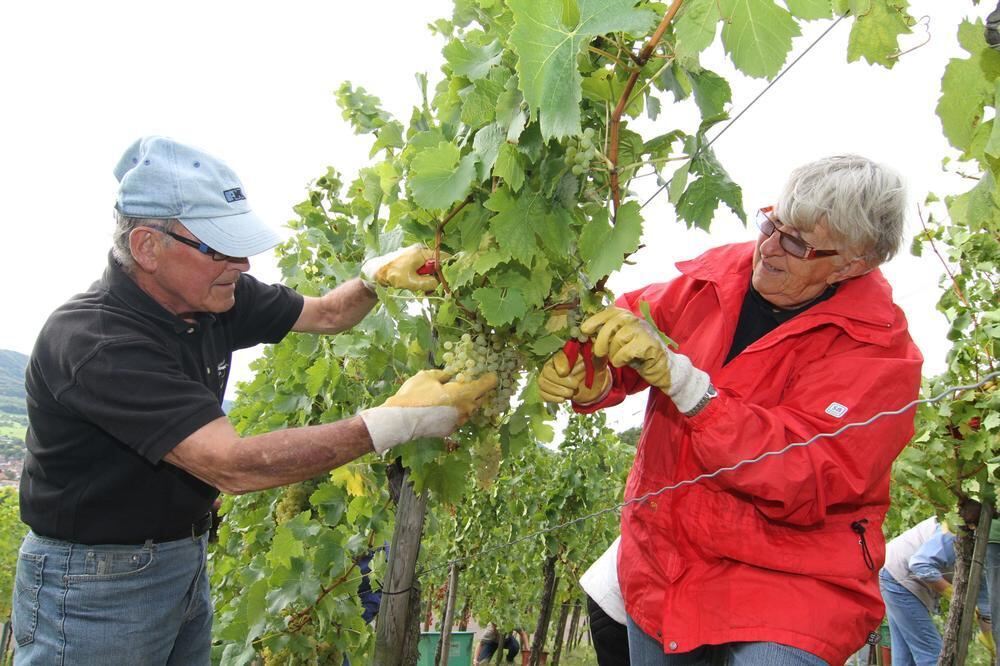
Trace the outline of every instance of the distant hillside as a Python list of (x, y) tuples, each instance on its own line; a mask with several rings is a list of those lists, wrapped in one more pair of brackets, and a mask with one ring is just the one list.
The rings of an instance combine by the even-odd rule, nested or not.
[(26, 413), (25, 404), (24, 375), (28, 360), (28, 356), (12, 350), (0, 350), (0, 411), (15, 414), (22, 414)]

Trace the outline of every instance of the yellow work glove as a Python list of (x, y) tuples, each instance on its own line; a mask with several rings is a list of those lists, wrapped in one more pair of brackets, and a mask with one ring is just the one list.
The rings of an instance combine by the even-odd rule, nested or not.
[(546, 361), (538, 377), (539, 392), (543, 400), (550, 402), (561, 402), (565, 400), (571, 400), (579, 404), (584, 405), (598, 401), (606, 395), (611, 384), (611, 374), (607, 367), (607, 359), (594, 357), (594, 378), (592, 386), (588, 388), (585, 383), (585, 364), (582, 358), (578, 358), (572, 368), (569, 367), (569, 361), (564, 351), (560, 350)]
[(423, 437), (446, 437), (466, 421), (474, 410), (480, 406), (489, 392), (495, 388), (497, 381), (496, 374), (488, 373), (471, 382), (452, 382), (450, 374), (441, 370), (424, 370), (408, 379), (395, 394), (378, 407), (363, 411), (360, 415), (367, 428), (375, 450), (381, 453), (401, 443)]
[[(362, 266), (361, 277), (369, 285), (374, 282), (384, 286), (415, 291), (431, 292), (435, 290), (439, 283), (434, 270), (434, 250), (417, 245), (413, 245), (378, 257), (367, 260)], [(441, 261), (451, 258), (448, 253), (440, 252)]]
[(647, 322), (626, 309), (611, 307), (585, 320), (580, 326), (582, 333), (594, 338), (593, 351), (594, 356), (605, 356), (614, 367), (632, 366), (647, 383), (662, 390), (670, 398), (681, 413), (691, 417), (704, 409), (710, 399), (717, 394), (707, 373), (695, 367), (687, 356), (669, 350), (658, 332)]
[(581, 324), (580, 329), (583, 334), (594, 338), (593, 352), (595, 356), (604, 357), (615, 367), (632, 366), (648, 384), (668, 392), (671, 382), (668, 354), (668, 349), (658, 333), (644, 320), (638, 317), (628, 310), (616, 307), (611, 307), (590, 317)]

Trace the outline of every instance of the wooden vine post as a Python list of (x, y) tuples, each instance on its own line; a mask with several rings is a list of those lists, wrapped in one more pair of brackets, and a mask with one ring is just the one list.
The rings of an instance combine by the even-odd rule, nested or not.
[(450, 565), (448, 584), (448, 589), (445, 608), (437, 651), (436, 663), (440, 666), (448, 666), (450, 651), (451, 628), (454, 621), (454, 614), (457, 595), (459, 565), (453, 561)]
[[(416, 562), (418, 558), (428, 499), (426, 491), (417, 496), (409, 479), (408, 469), (404, 474), (396, 516), (396, 520), (385, 577), (377, 624), (374, 663), (390, 666), (413, 666), (416, 662), (415, 657), (408, 663), (404, 660), (408, 655), (417, 655), (416, 645), (409, 645), (413, 643), (411, 625), (415, 626), (419, 634), (419, 592), (414, 590)], [(411, 613), (411, 596), (417, 600), (417, 612)]]
[(553, 654), (551, 662), (551, 666), (558, 666), (561, 658), (570, 609), (569, 603), (562, 603), (555, 636)]
[(946, 623), (943, 639), (943, 645), (938, 664), (942, 666), (960, 666), (965, 664), (969, 645), (977, 628), (975, 623), (977, 602), (988, 543), (992, 514), (988, 506), (984, 506), (974, 534), (963, 528), (959, 528), (955, 544), (956, 558), (953, 601)]
[(543, 570), (544, 574), (543, 594), (540, 614), (532, 642), (530, 666), (538, 666), (542, 663), (542, 654), (546, 641), (547, 631), (551, 618), (552, 608), (556, 593), (558, 582), (555, 570), (557, 558), (553, 554), (546, 558)]

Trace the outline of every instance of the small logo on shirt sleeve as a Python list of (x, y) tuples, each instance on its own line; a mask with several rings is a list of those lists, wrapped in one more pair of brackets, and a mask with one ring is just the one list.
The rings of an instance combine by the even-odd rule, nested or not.
[(234, 189), (225, 190), (223, 193), (227, 202), (232, 203), (237, 202), (235, 201), (245, 200), (246, 198), (242, 192), (241, 188), (232, 188)]
[(848, 409), (846, 406), (837, 402), (832, 402), (825, 410), (826, 413), (836, 418), (841, 418), (847, 413)]

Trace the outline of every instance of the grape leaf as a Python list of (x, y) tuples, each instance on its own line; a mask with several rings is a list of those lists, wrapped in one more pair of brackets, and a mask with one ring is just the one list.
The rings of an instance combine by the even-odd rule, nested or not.
[(802, 19), (811, 20), (830, 18), (832, 14), (832, 9), (830, 0), (785, 0), (785, 3), (792, 15)]
[(313, 363), (306, 372), (306, 389), (310, 395), (317, 395), (331, 379), (331, 368), (329, 363), (329, 359), (325, 356), (319, 356)]
[(475, 164), (477, 156), (472, 152), (460, 158), (460, 148), (449, 142), (441, 142), (436, 147), (422, 150), (416, 154), (410, 165), (409, 184), (413, 198), (420, 207), (431, 209), (443, 209), (464, 198), (468, 193), (476, 174)]
[[(986, 154), (994, 158), (1000, 158), (1000, 125), (995, 118), (989, 123), (992, 125), (989, 139), (983, 149)], [(993, 105), (995, 109), (1000, 108), (1000, 79), (995, 83), (995, 95)]]
[(525, 175), (524, 167), (522, 163), (523, 159), (515, 147), (509, 143), (504, 143), (501, 147), (494, 167), (493, 174), (498, 177), (502, 178), (511, 188), (515, 192), (519, 191), (524, 183)]
[(642, 233), (642, 220), (638, 202), (629, 201), (619, 209), (615, 226), (610, 225), (607, 211), (603, 209), (593, 216), (584, 228), (580, 236), (578, 249), (580, 257), (584, 262), (584, 269), (589, 279), (595, 283), (601, 278), (619, 269), (623, 263), (626, 255), (633, 253), (638, 247)]
[(293, 557), (302, 557), (304, 554), (303, 544), (294, 536), (287, 523), (278, 526), (275, 531), (270, 550), (267, 555), (267, 560), (273, 567), (282, 566), (287, 568), (291, 566), (291, 561)]
[(732, 94), (730, 86), (726, 80), (710, 70), (702, 70), (698, 72), (692, 71), (688, 72), (696, 103), (700, 110), (703, 118), (714, 116), (724, 112), (726, 104), (731, 102)]
[[(476, 86), (470, 86), (468, 90), (464, 92), (464, 96), (460, 118), (462, 122), (471, 128), (476, 129), (492, 122), (495, 118), (496, 98), (499, 92), (491, 93), (487, 87)], [(480, 83), (488, 80), (482, 79)]]
[(676, 37), (676, 52), (679, 60), (695, 56), (709, 46), (715, 38), (717, 24), (721, 17), (717, 0), (688, 0), (682, 6), (674, 22), (673, 26)]
[(486, 76), (493, 65), (499, 63), (502, 56), (502, 46), (497, 40), (482, 46), (470, 43), (466, 40), (455, 39), (448, 43), (442, 51), (453, 72), (472, 80), (480, 79)]
[(649, 32), (656, 17), (650, 10), (635, 8), (636, 0), (578, 0), (579, 22), (575, 28), (567, 29), (563, 23), (563, 0), (511, 0), (509, 4), (514, 17), (514, 27), (509, 40), (518, 57), (517, 68), (520, 86), (533, 118), (538, 117), (544, 140), (578, 135), (581, 130), (580, 102), (582, 98), (581, 77), (576, 61), (584, 45), (596, 36), (616, 32)]
[(524, 316), (527, 311), (527, 306), (520, 292), (516, 289), (508, 288), (483, 287), (474, 291), (472, 297), (478, 304), (482, 314), (491, 326), (501, 326), (511, 323)]
[(504, 144), (506, 131), (497, 122), (484, 127), (477, 132), (473, 141), (473, 149), (478, 158), (477, 165), (479, 179), (484, 180), (489, 177), (500, 151), (500, 147)]
[(994, 90), (992, 82), (1000, 78), (1000, 53), (988, 48), (983, 35), (984, 26), (980, 20), (973, 23), (966, 21), (959, 26), (958, 37), (960, 45), (972, 55), (966, 59), (952, 59), (945, 69), (941, 85), (942, 92), (936, 111), (941, 120), (944, 133), (951, 145), (964, 152), (968, 152), (976, 129), (982, 121), (984, 105), (993, 99)]
[(564, 346), (565, 341), (561, 336), (550, 334), (535, 340), (531, 347), (531, 351), (539, 357), (545, 357), (549, 356)]
[(515, 199), (507, 187), (501, 187), (486, 202), (485, 206), (496, 213), (490, 221), (490, 226), (499, 246), (514, 259), (526, 266), (530, 265), (532, 257), (538, 250), (531, 214), (532, 205), (538, 200), (538, 196), (525, 193)]
[(388, 148), (402, 148), (405, 144), (403, 138), (403, 125), (395, 120), (387, 123), (376, 131), (376, 140), (373, 144), (369, 157), (373, 156), (380, 150)]
[(749, 76), (771, 78), (779, 72), (792, 46), (792, 38), (801, 34), (798, 25), (789, 13), (771, 0), (718, 0), (723, 18), (722, 41), (735, 66)]
[(746, 224), (746, 216), (742, 206), (742, 192), (740, 187), (732, 181), (727, 173), (709, 150), (703, 149), (691, 163), (690, 173), (699, 175), (697, 179), (690, 183), (676, 204), (677, 215), (691, 226), (695, 226), (708, 230), (718, 204), (725, 203)]
[(868, 11), (857, 16), (849, 38), (848, 47), (848, 61), (853, 62), (863, 58), (872, 64), (879, 64), (890, 69), (897, 61), (898, 49), (898, 36), (912, 32), (908, 25), (913, 21), (906, 11), (906, 0), (870, 0)]

